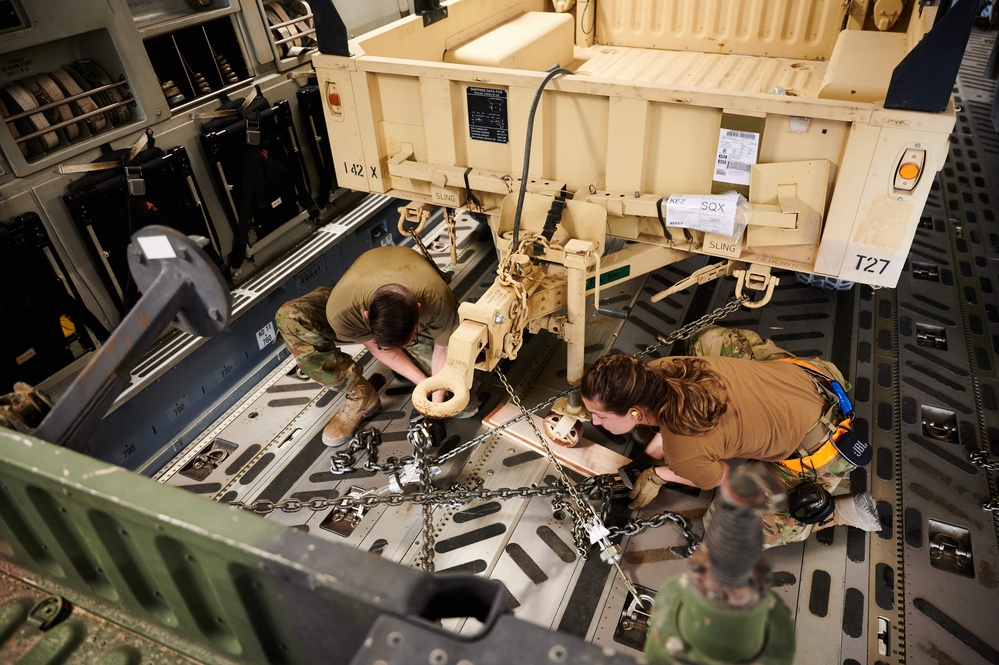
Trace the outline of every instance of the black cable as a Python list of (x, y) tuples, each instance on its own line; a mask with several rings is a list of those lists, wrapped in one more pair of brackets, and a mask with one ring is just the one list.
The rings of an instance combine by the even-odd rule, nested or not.
[(513, 237), (513, 243), (511, 247), (511, 253), (516, 251), (519, 246), (519, 230), (528, 176), (535, 115), (543, 91), (547, 84), (556, 76), (562, 74), (574, 74), (569, 70), (556, 65), (547, 70), (547, 74), (539, 86), (533, 99), (528, 119), (523, 170), (514, 220)]

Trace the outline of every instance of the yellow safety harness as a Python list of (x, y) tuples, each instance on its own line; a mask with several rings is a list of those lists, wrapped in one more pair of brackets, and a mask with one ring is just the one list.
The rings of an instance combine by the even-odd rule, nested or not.
[(844, 414), (844, 418), (819, 449), (809, 455), (781, 460), (779, 463), (795, 473), (801, 474), (807, 471), (813, 471), (831, 462), (841, 452), (836, 444), (840, 437), (851, 431), (854, 418), (853, 406), (841, 384), (834, 379), (806, 361), (796, 358), (784, 358), (780, 361), (793, 363), (806, 371), (837, 399), (840, 411)]

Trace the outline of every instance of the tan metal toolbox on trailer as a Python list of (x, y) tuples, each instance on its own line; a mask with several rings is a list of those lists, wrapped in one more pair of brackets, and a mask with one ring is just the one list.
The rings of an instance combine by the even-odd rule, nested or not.
[[(499, 199), (516, 190), (524, 156), (531, 102), (547, 68), (557, 64), (574, 72), (554, 79), (544, 91), (533, 128), (528, 191), (555, 192), (564, 188), (572, 197), (607, 208), (607, 235), (880, 286), (895, 286), (935, 173), (943, 166), (955, 117), (952, 103), (936, 113), (884, 108), (892, 72), (932, 26), (938, 9), (916, 1), (876, 2), (745, 0), (590, 0), (559, 14), (544, 0), (457, 0), (446, 5), (447, 17), (426, 26), (420, 16), (412, 16), (350, 41), (350, 58), (318, 54), (313, 60), (327, 99), (327, 119), (338, 160), (337, 177), (342, 186), (452, 207), (471, 205), (471, 193), (487, 213), (499, 213)], [(742, 192), (753, 206), (744, 234), (711, 233), (713, 221), (672, 214), (670, 196), (699, 196), (731, 190)]]

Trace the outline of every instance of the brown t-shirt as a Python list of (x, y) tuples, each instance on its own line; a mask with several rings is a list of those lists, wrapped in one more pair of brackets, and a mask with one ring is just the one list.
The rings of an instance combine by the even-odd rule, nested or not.
[[(665, 426), (661, 428), (665, 461), (674, 472), (703, 489), (714, 488), (720, 484), (723, 474), (722, 461), (732, 459), (749, 459), (774, 462), (784, 459), (794, 453), (801, 441), (825, 412), (826, 398), (820, 394), (812, 378), (801, 368), (791, 363), (778, 361), (762, 361), (714, 356), (699, 357), (719, 376), (729, 407), (713, 428), (706, 433), (686, 436), (672, 433)], [(653, 367), (670, 363), (671, 357), (650, 362)]]
[(360, 256), (334, 286), (327, 303), (326, 315), (338, 341), (350, 343), (366, 342), (373, 339), (373, 334), (363, 313), (369, 306), (371, 295), (377, 288), (392, 283), (404, 286), (413, 293), (420, 304), (420, 328), (425, 329), (440, 346), (447, 346), (450, 335), (458, 326), (457, 302), (449, 287), (425, 257), (408, 247), (389, 246), (371, 249)]

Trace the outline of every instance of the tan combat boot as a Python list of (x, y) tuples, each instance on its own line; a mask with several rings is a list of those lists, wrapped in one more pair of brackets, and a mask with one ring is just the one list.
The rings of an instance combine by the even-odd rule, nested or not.
[(362, 376), (355, 379), (345, 394), (346, 398), (339, 412), (325, 427), (322, 434), (323, 443), (327, 446), (336, 447), (343, 445), (352, 437), (362, 420), (373, 415), (379, 411), (381, 407), (380, 397), (376, 389), (368, 380)]

